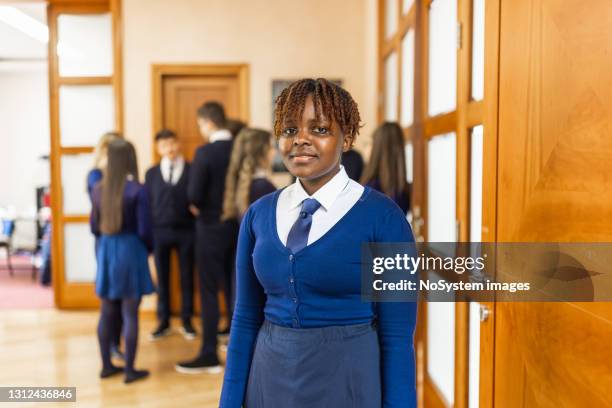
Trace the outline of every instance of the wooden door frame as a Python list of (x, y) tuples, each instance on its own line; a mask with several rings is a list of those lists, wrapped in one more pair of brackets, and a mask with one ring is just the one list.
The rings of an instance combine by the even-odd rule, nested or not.
[[(461, 220), (458, 241), (469, 241), (470, 195), (469, 187), (470, 173), (470, 130), (481, 123), (484, 127), (483, 153), (482, 238), (482, 242), (496, 242), (497, 178), (498, 94), (500, 0), (486, 0), (485, 5), (485, 69), (484, 98), (480, 102), (471, 99), (472, 33), (472, 0), (457, 0), (457, 19), (461, 26), (461, 46), (457, 51), (457, 103), (454, 111), (430, 117), (428, 113), (428, 13), (432, 0), (416, 0), (408, 14), (402, 14), (402, 0), (395, 0), (398, 13), (398, 28), (396, 33), (385, 39), (385, 1), (378, 0), (378, 107), (377, 111), (379, 122), (384, 120), (385, 58), (395, 50), (398, 56), (398, 83), (401, 88), (401, 40), (409, 25), (415, 29), (414, 106), (412, 127), (403, 130), (407, 140), (412, 140), (414, 151), (414, 164), (413, 207), (418, 202), (422, 218), (427, 219), (427, 143), (434, 136), (455, 131), (457, 143), (457, 197), (456, 218)], [(456, 303), (455, 308), (455, 408), (467, 407), (469, 391), (469, 303)], [(495, 318), (495, 303), (489, 302), (481, 304), (491, 311), (488, 319), (480, 324), (479, 405), (483, 407), (493, 407)], [(418, 365), (419, 407), (423, 407), (426, 401), (433, 407), (444, 406), (432, 384), (427, 381), (426, 306), (421, 302), (418, 317), (420, 323), (415, 336), (415, 348)], [(421, 234), (427, 240), (426, 223)], [(398, 118), (400, 101), (398, 96)]]
[[(123, 131), (122, 31), (121, 0), (96, 0), (82, 3), (59, 0), (47, 0), (47, 21), (49, 29), (48, 56), (50, 139), (51, 191), (51, 202), (53, 223), (51, 245), (51, 267), (55, 306), (61, 309), (73, 309), (96, 308), (99, 302), (94, 294), (94, 282), (65, 282), (64, 227), (67, 223), (87, 223), (90, 216), (83, 214), (63, 214), (63, 197), (61, 173), (61, 160), (63, 154), (89, 153), (94, 150), (93, 146), (62, 147), (61, 142), (59, 108), (59, 89), (61, 85), (113, 85), (115, 115), (115, 131)], [(112, 20), (113, 68), (113, 75), (102, 77), (60, 77), (57, 52), (58, 33), (57, 18), (60, 14), (95, 14), (110, 12)]]
[[(249, 122), (249, 67), (247, 63), (229, 64), (196, 64), (187, 63), (183, 64), (152, 64), (151, 68), (152, 86), (152, 130), (154, 134), (162, 129), (164, 120), (163, 113), (163, 82), (165, 77), (172, 76), (234, 76), (238, 78), (239, 82), (239, 119), (247, 123)], [(157, 154), (154, 143), (152, 146), (152, 157), (155, 161)]]

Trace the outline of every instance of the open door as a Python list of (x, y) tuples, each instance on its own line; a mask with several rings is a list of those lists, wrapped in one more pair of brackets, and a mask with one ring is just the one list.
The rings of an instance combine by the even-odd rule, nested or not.
[[(609, 0), (578, 1), (530, 0), (514, 0), (501, 2), (499, 85), (499, 150), (497, 228), (497, 240), (504, 242), (612, 242), (612, 184), (609, 177), (612, 172), (612, 143), (610, 137), (612, 102), (612, 79), (609, 48), (599, 46), (612, 43), (611, 10)], [(495, 331), (495, 407), (612, 407), (612, 372), (610, 366), (612, 359), (612, 304), (608, 303), (501, 303), (497, 305)], [(593, 267), (587, 252), (572, 255), (589, 270)]]

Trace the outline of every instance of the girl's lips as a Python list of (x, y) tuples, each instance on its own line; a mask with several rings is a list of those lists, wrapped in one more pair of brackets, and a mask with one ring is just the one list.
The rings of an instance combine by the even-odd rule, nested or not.
[(298, 164), (307, 163), (314, 161), (316, 158), (316, 156), (308, 155), (296, 155), (292, 157), (293, 162)]

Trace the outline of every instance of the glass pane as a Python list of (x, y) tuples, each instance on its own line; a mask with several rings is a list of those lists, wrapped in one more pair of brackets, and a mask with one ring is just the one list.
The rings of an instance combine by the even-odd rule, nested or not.
[(469, 408), (479, 408), (479, 372), (480, 340), (480, 323), (479, 312), (480, 304), (475, 302), (471, 302), (469, 308), (469, 390), (468, 394), (469, 398)]
[(413, 180), (413, 147), (410, 141), (405, 146), (405, 152), (406, 168), (407, 182), (412, 184)]
[(456, 242), (456, 216), (455, 212), (456, 198), (456, 140), (454, 132), (443, 135), (433, 137), (428, 143), (428, 195), (427, 199), (428, 205), (427, 221), (428, 231), (428, 242)]
[(470, 242), (481, 242), (482, 220), (482, 194), (483, 172), (483, 125), (472, 128), (471, 136), (470, 185)]
[(454, 370), (455, 336), (455, 304), (451, 302), (429, 302), (427, 305), (427, 370), (431, 379), (447, 402), (447, 405), (452, 406), (454, 401)]
[(484, 93), (484, 35), (485, 28), (484, 24), (485, 0), (473, 0), (473, 16), (472, 39), (472, 87), (471, 92), (473, 100), (479, 100), (483, 99)]
[(429, 14), (429, 115), (434, 116), (438, 114), (449, 112), (455, 109), (456, 101), (457, 27), (457, 0), (434, 0), (431, 4)]
[(397, 54), (394, 52), (389, 56), (385, 62), (385, 120), (390, 121), (397, 121), (397, 107), (398, 87)]
[(406, 127), (412, 125), (413, 121), (414, 97), (414, 30), (410, 29), (404, 37), (402, 41), (402, 79), (401, 102), (401, 126)]
[(113, 88), (109, 85), (96, 85), (88, 86), (78, 85), (60, 86), (59, 97), (59, 112), (61, 145), (65, 147), (70, 146), (91, 146), (96, 145), (99, 138), (106, 132), (113, 130), (115, 121)]
[(58, 40), (58, 52), (59, 75), (64, 77), (69, 76), (111, 76), (113, 72), (112, 19), (110, 13), (105, 14), (79, 15), (62, 14), (57, 18)]
[(397, 31), (398, 23), (398, 0), (385, 0), (384, 4), (385, 10), (385, 38), (390, 38)]
[(96, 266), (95, 249), (95, 241), (93, 236), (87, 223), (69, 223), (64, 226), (64, 244), (65, 274), (67, 282), (93, 282), (95, 279)]
[(414, 3), (414, 0), (403, 0), (403, 4), (402, 9), (403, 14), (407, 14)]
[(91, 207), (86, 185), (87, 174), (92, 169), (94, 160), (94, 155), (90, 153), (85, 154), (69, 155), (62, 156), (61, 164), (61, 168), (63, 207), (63, 214), (82, 215), (86, 215), (90, 213)]

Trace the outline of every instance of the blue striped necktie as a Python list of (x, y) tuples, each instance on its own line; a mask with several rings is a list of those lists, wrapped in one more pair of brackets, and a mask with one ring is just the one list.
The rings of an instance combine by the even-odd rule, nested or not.
[(316, 199), (308, 198), (303, 201), (300, 213), (297, 219), (293, 225), (289, 233), (286, 246), (290, 249), (292, 253), (295, 253), (307, 246), (309, 233), (312, 225), (312, 215), (318, 210), (321, 205)]

